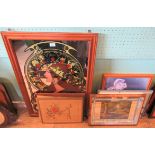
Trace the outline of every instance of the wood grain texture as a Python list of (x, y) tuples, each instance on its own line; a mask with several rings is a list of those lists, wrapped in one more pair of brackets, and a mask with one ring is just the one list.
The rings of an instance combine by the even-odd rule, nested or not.
[(148, 119), (147, 116), (146, 116), (139, 120), (139, 123), (135, 126), (89, 126), (87, 121), (86, 119), (81, 123), (73, 123), (57, 124), (42, 124), (41, 119), (40, 121), (39, 117), (30, 117), (26, 108), (21, 108), (21, 106), (20, 105), (20, 110), (18, 107), (20, 115), (17, 121), (13, 124), (8, 126), (10, 128), (155, 128), (155, 119)]
[(9, 57), (14, 71), (16, 76), (17, 80), (19, 86), (23, 97), (29, 112), (30, 116), (38, 116), (38, 113), (34, 111), (32, 106), (30, 97), (29, 97), (27, 89), (21, 72), (20, 65), (18, 62), (17, 57), (17, 56), (12, 45), (12, 41), (15, 40), (63, 40), (68, 41), (66, 40), (79, 41), (88, 41), (89, 48), (88, 63), (87, 79), (86, 90), (86, 95), (92, 92), (92, 87), (94, 71), (94, 67), (96, 56), (96, 50), (97, 46), (98, 34), (96, 33), (71, 33), (53, 32), (54, 33), (48, 32), (1, 32), (2, 37), (7, 51)]
[(37, 101), (40, 114), (39, 116), (43, 123), (65, 123), (82, 122), (83, 120), (83, 114), (84, 98), (85, 94), (83, 93), (66, 93), (62, 94), (56, 93), (43, 93), (39, 94), (38, 92), (37, 97)]

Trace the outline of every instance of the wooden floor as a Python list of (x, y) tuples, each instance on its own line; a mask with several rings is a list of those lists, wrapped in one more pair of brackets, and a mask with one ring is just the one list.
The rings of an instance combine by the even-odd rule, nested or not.
[(19, 113), (19, 117), (17, 121), (7, 127), (14, 128), (154, 128), (155, 126), (155, 119), (149, 119), (146, 117), (142, 117), (144, 118), (140, 119), (138, 125), (134, 126), (89, 126), (86, 119), (83, 123), (75, 123), (67, 124), (69, 123), (63, 124), (43, 124), (40, 119), (39, 117), (30, 117), (26, 109), (27, 108), (20, 108)]

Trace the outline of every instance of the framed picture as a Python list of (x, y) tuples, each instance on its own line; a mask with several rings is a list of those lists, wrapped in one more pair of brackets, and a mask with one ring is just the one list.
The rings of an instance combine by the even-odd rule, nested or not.
[(12, 65), (20, 88), (25, 102), (31, 116), (38, 116), (38, 111), (35, 96), (35, 94), (39, 92), (42, 93), (84, 93), (89, 94), (92, 90), (92, 83), (94, 71), (95, 55), (96, 55), (97, 37), (98, 35), (95, 33), (66, 33), (30, 32), (1, 32)]
[(82, 122), (83, 118), (83, 107), (85, 93), (65, 93), (59, 94), (61, 93), (38, 93), (37, 96), (37, 100), (39, 111), (40, 117), (43, 123), (77, 123)]
[(102, 89), (107, 90), (149, 90), (151, 86), (153, 78), (153, 75), (151, 74), (103, 74), (102, 83)]
[(145, 95), (145, 98), (143, 106), (142, 105), (141, 116), (142, 116), (146, 115), (147, 107), (149, 103), (151, 96), (153, 92), (153, 90), (123, 90), (119, 91), (113, 90), (98, 90), (98, 94), (112, 94), (110, 95), (115, 94), (113, 95), (118, 94), (132, 94), (130, 93), (134, 94)]
[(145, 97), (144, 95), (134, 94), (91, 94), (90, 97), (90, 106), (89, 121), (90, 125), (136, 125), (138, 122), (144, 101)]

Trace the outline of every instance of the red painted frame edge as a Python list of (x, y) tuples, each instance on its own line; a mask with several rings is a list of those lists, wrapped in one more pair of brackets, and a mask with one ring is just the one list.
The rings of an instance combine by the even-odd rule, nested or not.
[(149, 118), (155, 118), (155, 107), (154, 103), (155, 99), (155, 88), (154, 91), (152, 95), (146, 108), (146, 112), (148, 113)]
[(153, 106), (151, 114), (150, 113), (149, 118), (155, 118), (155, 106)]
[[(10, 60), (15, 74), (17, 79), (18, 84), (21, 91), (28, 110), (31, 117), (32, 116), (38, 116), (38, 114), (33, 111), (29, 98), (27, 90), (25, 85), (24, 80), (21, 73), (20, 67), (18, 63), (16, 55), (15, 56), (13, 48), (11, 44), (11, 40), (75, 40), (88, 41), (89, 43), (89, 47), (91, 47), (89, 50), (89, 56), (88, 54), (89, 59), (88, 66), (88, 75), (87, 88), (86, 95), (87, 95), (92, 92), (92, 85), (94, 72), (92, 72), (94, 69), (96, 55), (96, 51), (98, 38), (98, 34), (96, 33), (72, 33), (50, 32), (1, 32), (2, 37), (8, 54)], [(90, 53), (93, 56), (91, 57), (90, 58)]]
[(116, 77), (121, 78), (119, 77), (124, 77), (129, 78), (127, 77), (132, 78), (130, 77), (137, 78), (150, 78), (150, 81), (148, 82), (147, 89), (145, 90), (149, 90), (151, 86), (152, 80), (153, 82), (154, 74), (129, 74), (131, 73), (127, 74), (123, 74), (119, 73), (121, 74), (117, 73), (104, 73), (106, 74), (102, 74), (102, 84), (101, 89), (104, 89), (105, 91), (106, 87), (106, 79), (112, 77)]

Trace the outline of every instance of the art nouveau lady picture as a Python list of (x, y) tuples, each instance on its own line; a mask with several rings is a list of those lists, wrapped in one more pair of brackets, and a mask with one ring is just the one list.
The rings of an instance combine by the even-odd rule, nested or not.
[(65, 43), (61, 41), (57, 42), (53, 41), (34, 41), (13, 41), (13, 47), (16, 53), (18, 61), (20, 65), (20, 69), (21, 69), (25, 84), (28, 89), (29, 96), (33, 95), (36, 92), (47, 92), (58, 93), (65, 92), (71, 93), (75, 92), (77, 93), (86, 91), (87, 69), (88, 52), (87, 47), (87, 42), (77, 41), (76, 42), (66, 41)]
[[(6, 46), (8, 50), (8, 53), (16, 75), (18, 83), (21, 89), (24, 98), (26, 103), (31, 110), (32, 114), (35, 110), (37, 113), (37, 106), (35, 98), (36, 93), (86, 93), (91, 92), (92, 88), (92, 78), (94, 66), (95, 59), (96, 39), (97, 35), (92, 33), (93, 34), (85, 33), (30, 33), (6, 32), (2, 34)], [(12, 36), (11, 40), (8, 36)], [(91, 73), (87, 71), (91, 69)]]

